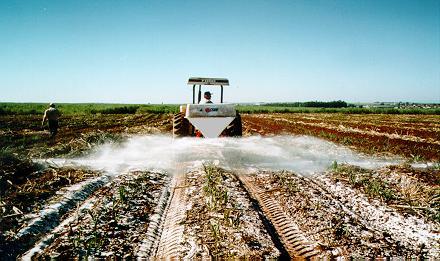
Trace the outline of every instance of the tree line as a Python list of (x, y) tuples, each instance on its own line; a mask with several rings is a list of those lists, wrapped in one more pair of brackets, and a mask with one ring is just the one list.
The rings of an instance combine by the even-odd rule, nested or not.
[(340, 100), (336, 101), (332, 101), (328, 102), (316, 101), (298, 102), (280, 103), (266, 103), (262, 106), (284, 107), (304, 107), (325, 108), (340, 108), (353, 107), (353, 105), (351, 105), (347, 104), (347, 102)]

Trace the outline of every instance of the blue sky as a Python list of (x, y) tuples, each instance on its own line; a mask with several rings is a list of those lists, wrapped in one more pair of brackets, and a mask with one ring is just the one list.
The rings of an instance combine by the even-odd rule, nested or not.
[[(0, 101), (25, 102), (106, 102), (129, 103), (183, 103), (191, 101), (191, 88), (185, 84), (189, 76), (225, 77), (230, 79), (231, 87), (225, 90), (225, 100), (231, 102), (334, 100), (340, 99), (353, 102), (395, 101), (440, 102), (440, 1), (335, 1), (331, 0), (321, 1), (145, 1), (78, 0), (72, 1), (16, 1), (2, 0), (0, 6)], [(219, 89), (210, 88), (214, 93), (214, 100), (218, 99)]]

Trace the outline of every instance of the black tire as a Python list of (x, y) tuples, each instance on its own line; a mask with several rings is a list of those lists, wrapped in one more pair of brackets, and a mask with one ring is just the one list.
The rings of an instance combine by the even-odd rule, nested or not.
[(241, 137), (242, 135), (242, 123), (240, 114), (237, 112), (235, 119), (231, 122), (225, 130), (224, 132), (225, 136), (232, 137)]
[(173, 116), (173, 137), (185, 137), (190, 136), (190, 128), (191, 124), (189, 123), (188, 119), (184, 118), (185, 114), (183, 113), (178, 113)]

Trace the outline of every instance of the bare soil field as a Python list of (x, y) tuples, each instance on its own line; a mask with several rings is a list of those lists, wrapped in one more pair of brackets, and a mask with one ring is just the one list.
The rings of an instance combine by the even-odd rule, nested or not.
[[(245, 136), (306, 135), (315, 136), (335, 143), (368, 157), (397, 156), (401, 163), (372, 168), (365, 168), (336, 161), (325, 170), (308, 176), (291, 170), (258, 169), (235, 165), (231, 166), (222, 165), (223, 151), (211, 151), (219, 160), (208, 162), (177, 157), (173, 173), (158, 168), (146, 169), (139, 165), (134, 169), (109, 171), (105, 169), (63, 164), (49, 159), (85, 158), (107, 144), (107, 151), (118, 147), (131, 148), (125, 141), (133, 135), (171, 135), (171, 114), (96, 115), (66, 116), (62, 118), (60, 131), (55, 142), (48, 141), (48, 133), (40, 128), (41, 118), (34, 116), (0, 116), (0, 255), (2, 260), (42, 258), (173, 258), (206, 259), (241, 258), (262, 259), (307, 258), (314, 259), (344, 257), (359, 258), (403, 257), (436, 259), (440, 257), (440, 115), (383, 115), (299, 114), (250, 114), (242, 115)], [(155, 147), (146, 147), (142, 153), (158, 153)]]
[(360, 151), (371, 154), (382, 153), (388, 153), (400, 155), (418, 160), (424, 159), (434, 161), (440, 160), (440, 115), (404, 115), (374, 114), (367, 115), (345, 114), (336, 114), (264, 114), (258, 115), (254, 114), (244, 115), (245, 128), (251, 133), (258, 133), (262, 135), (268, 135), (288, 133), (288, 134), (309, 135), (315, 136), (354, 148)]
[(170, 116), (166, 114), (111, 114), (109, 115), (93, 115), (63, 116), (60, 120), (60, 125), (59, 134), (54, 142), (48, 141), (49, 134), (46, 128), (41, 126), (41, 117), (34, 115), (12, 115), (0, 116), (0, 148), (8, 148), (22, 155), (27, 155), (31, 157), (49, 157), (58, 155), (75, 154), (88, 150), (92, 144), (99, 144), (108, 140), (116, 140), (124, 135), (133, 134), (142, 134), (163, 132), (167, 132), (171, 131), (172, 125)]

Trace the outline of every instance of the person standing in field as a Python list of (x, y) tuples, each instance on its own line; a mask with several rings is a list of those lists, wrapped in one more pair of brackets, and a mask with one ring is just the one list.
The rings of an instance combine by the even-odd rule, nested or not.
[(50, 103), (49, 107), (46, 111), (45, 109), (44, 116), (42, 122), (42, 127), (47, 119), (50, 133), (50, 139), (54, 139), (58, 131), (59, 123), (58, 125), (58, 120), (60, 116), (60, 112), (59, 111), (56, 107), (54, 103)]

